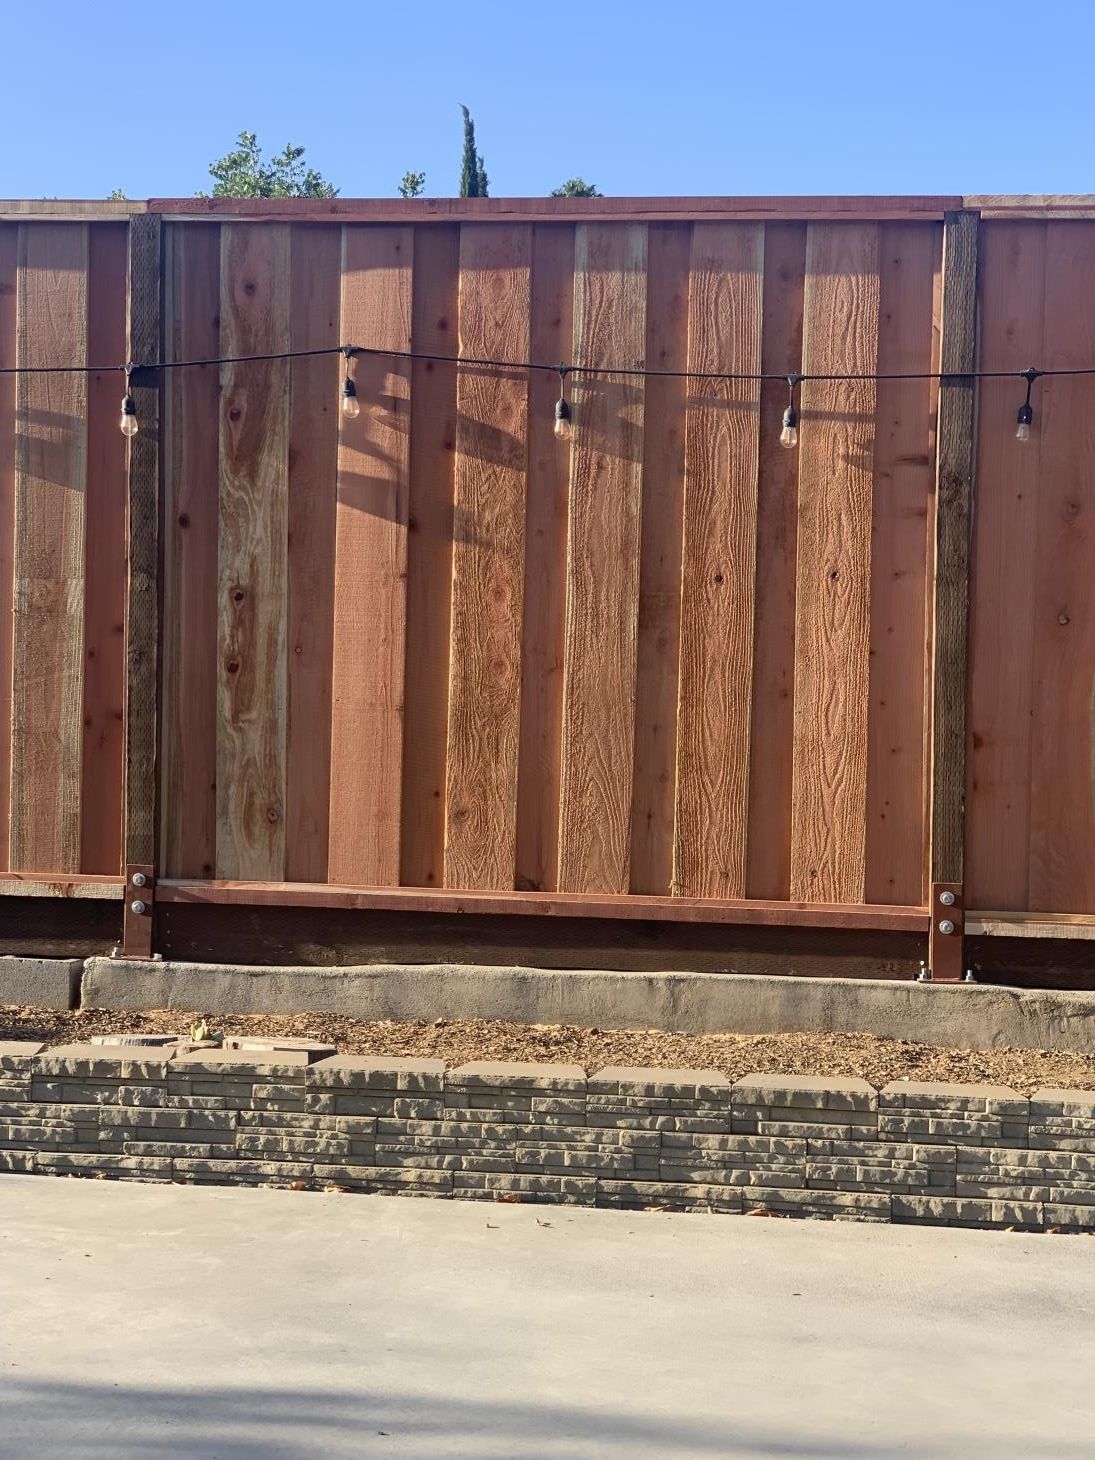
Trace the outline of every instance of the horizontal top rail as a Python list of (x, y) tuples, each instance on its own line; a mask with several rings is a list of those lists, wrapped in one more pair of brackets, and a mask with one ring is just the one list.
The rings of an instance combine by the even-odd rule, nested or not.
[(911, 219), (936, 220), (964, 205), (959, 196), (641, 197), (597, 198), (378, 198), (289, 199), (198, 197), (139, 200), (70, 200), (56, 199), (0, 200), (0, 221), (105, 221), (150, 212), (177, 220), (412, 223), (570, 221), (595, 222), (726, 220), (754, 221), (767, 219), (876, 221)]

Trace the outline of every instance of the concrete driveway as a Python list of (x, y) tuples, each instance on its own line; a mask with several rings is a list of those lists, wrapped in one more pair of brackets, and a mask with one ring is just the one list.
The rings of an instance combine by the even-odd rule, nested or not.
[(718, 1217), (457, 1203), (263, 1190), (181, 1188), (0, 1176), (0, 1455), (134, 1460), (138, 1457), (491, 1457), (772, 1457), (781, 1460), (886, 1460), (892, 1456), (1077, 1460), (1095, 1453), (1095, 1243), (1091, 1239)]

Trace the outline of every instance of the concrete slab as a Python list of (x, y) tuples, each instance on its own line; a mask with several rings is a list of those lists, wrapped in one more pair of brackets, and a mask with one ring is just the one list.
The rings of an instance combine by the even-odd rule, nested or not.
[(70, 1009), (78, 1007), (84, 962), (78, 959), (50, 959), (7, 955), (0, 957), (0, 1005), (56, 1009)]
[(268, 967), (159, 962), (121, 964), (95, 957), (87, 962), (82, 981), (82, 1004), (88, 1007), (200, 1010), (210, 1014), (329, 1012), (362, 1019), (496, 1018), (531, 1023), (569, 1023), (587, 1027), (675, 1030), (688, 1033), (852, 1031), (971, 1049), (1011, 1047), (1095, 1052), (1095, 993), (1020, 990), (988, 985), (941, 986), (911, 982), (708, 974), (615, 972), (456, 965), (380, 965), (364, 967)]
[(1095, 1389), (1081, 1380), (1094, 1361), (1095, 1262), (1084, 1238), (461, 1203), (265, 1190), (159, 1187), (9, 1176), (0, 1178), (3, 1321), (0, 1325), (0, 1447), (10, 1460), (141, 1460), (160, 1455), (241, 1460), (391, 1456), (414, 1460), (792, 1460), (1088, 1460), (1095, 1426)]

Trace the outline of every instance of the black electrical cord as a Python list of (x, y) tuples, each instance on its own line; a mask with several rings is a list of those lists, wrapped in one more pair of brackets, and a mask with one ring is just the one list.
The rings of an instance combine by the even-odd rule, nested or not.
[(1095, 375), (1095, 366), (1051, 369), (897, 372), (809, 373), (706, 371), (599, 365), (568, 364), (448, 355), (356, 345), (341, 345), (321, 348), (172, 361), (164, 360), (142, 364), (31, 366), (0, 366), (0, 374), (95, 374), (116, 371), (138, 375), (143, 372), (300, 359), (332, 355), (368, 355), (486, 369), (547, 371), (555, 374), (641, 378), (665, 378), (751, 382), (842, 382), (935, 380), (945, 384), (985, 379), (1024, 379), (1029, 383), (1041, 377)]

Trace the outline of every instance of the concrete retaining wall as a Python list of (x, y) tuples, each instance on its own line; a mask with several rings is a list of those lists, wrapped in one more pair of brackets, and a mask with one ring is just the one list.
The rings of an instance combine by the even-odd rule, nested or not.
[(733, 1084), (716, 1071), (605, 1069), (590, 1077), (575, 1066), (476, 1064), (446, 1070), (440, 1061), (338, 1057), (311, 1060), (305, 1049), (269, 1053), (180, 1047), (154, 1050), (80, 1046), (46, 1050), (34, 1044), (0, 1044), (0, 1170), (193, 1182), (330, 1186), (355, 1191), (629, 1207), (663, 1206), (731, 1213), (760, 1212), (883, 1221), (1095, 1230), (1095, 1092), (1044, 1090), (1029, 1098), (999, 1087), (894, 1083), (878, 1091), (863, 1081), (755, 1075)]
[(497, 1018), (525, 1023), (567, 1023), (583, 1027), (659, 1029), (690, 1033), (766, 1033), (851, 1031), (970, 1049), (1013, 1047), (1095, 1053), (1095, 994), (1052, 990), (1028, 991), (988, 985), (932, 985), (913, 982), (739, 975), (617, 972), (447, 965), (299, 968), (158, 962), (136, 963), (94, 958), (87, 962), (82, 981), (82, 1004), (89, 1008), (201, 1010), (213, 1014), (329, 1012), (361, 1019)]

